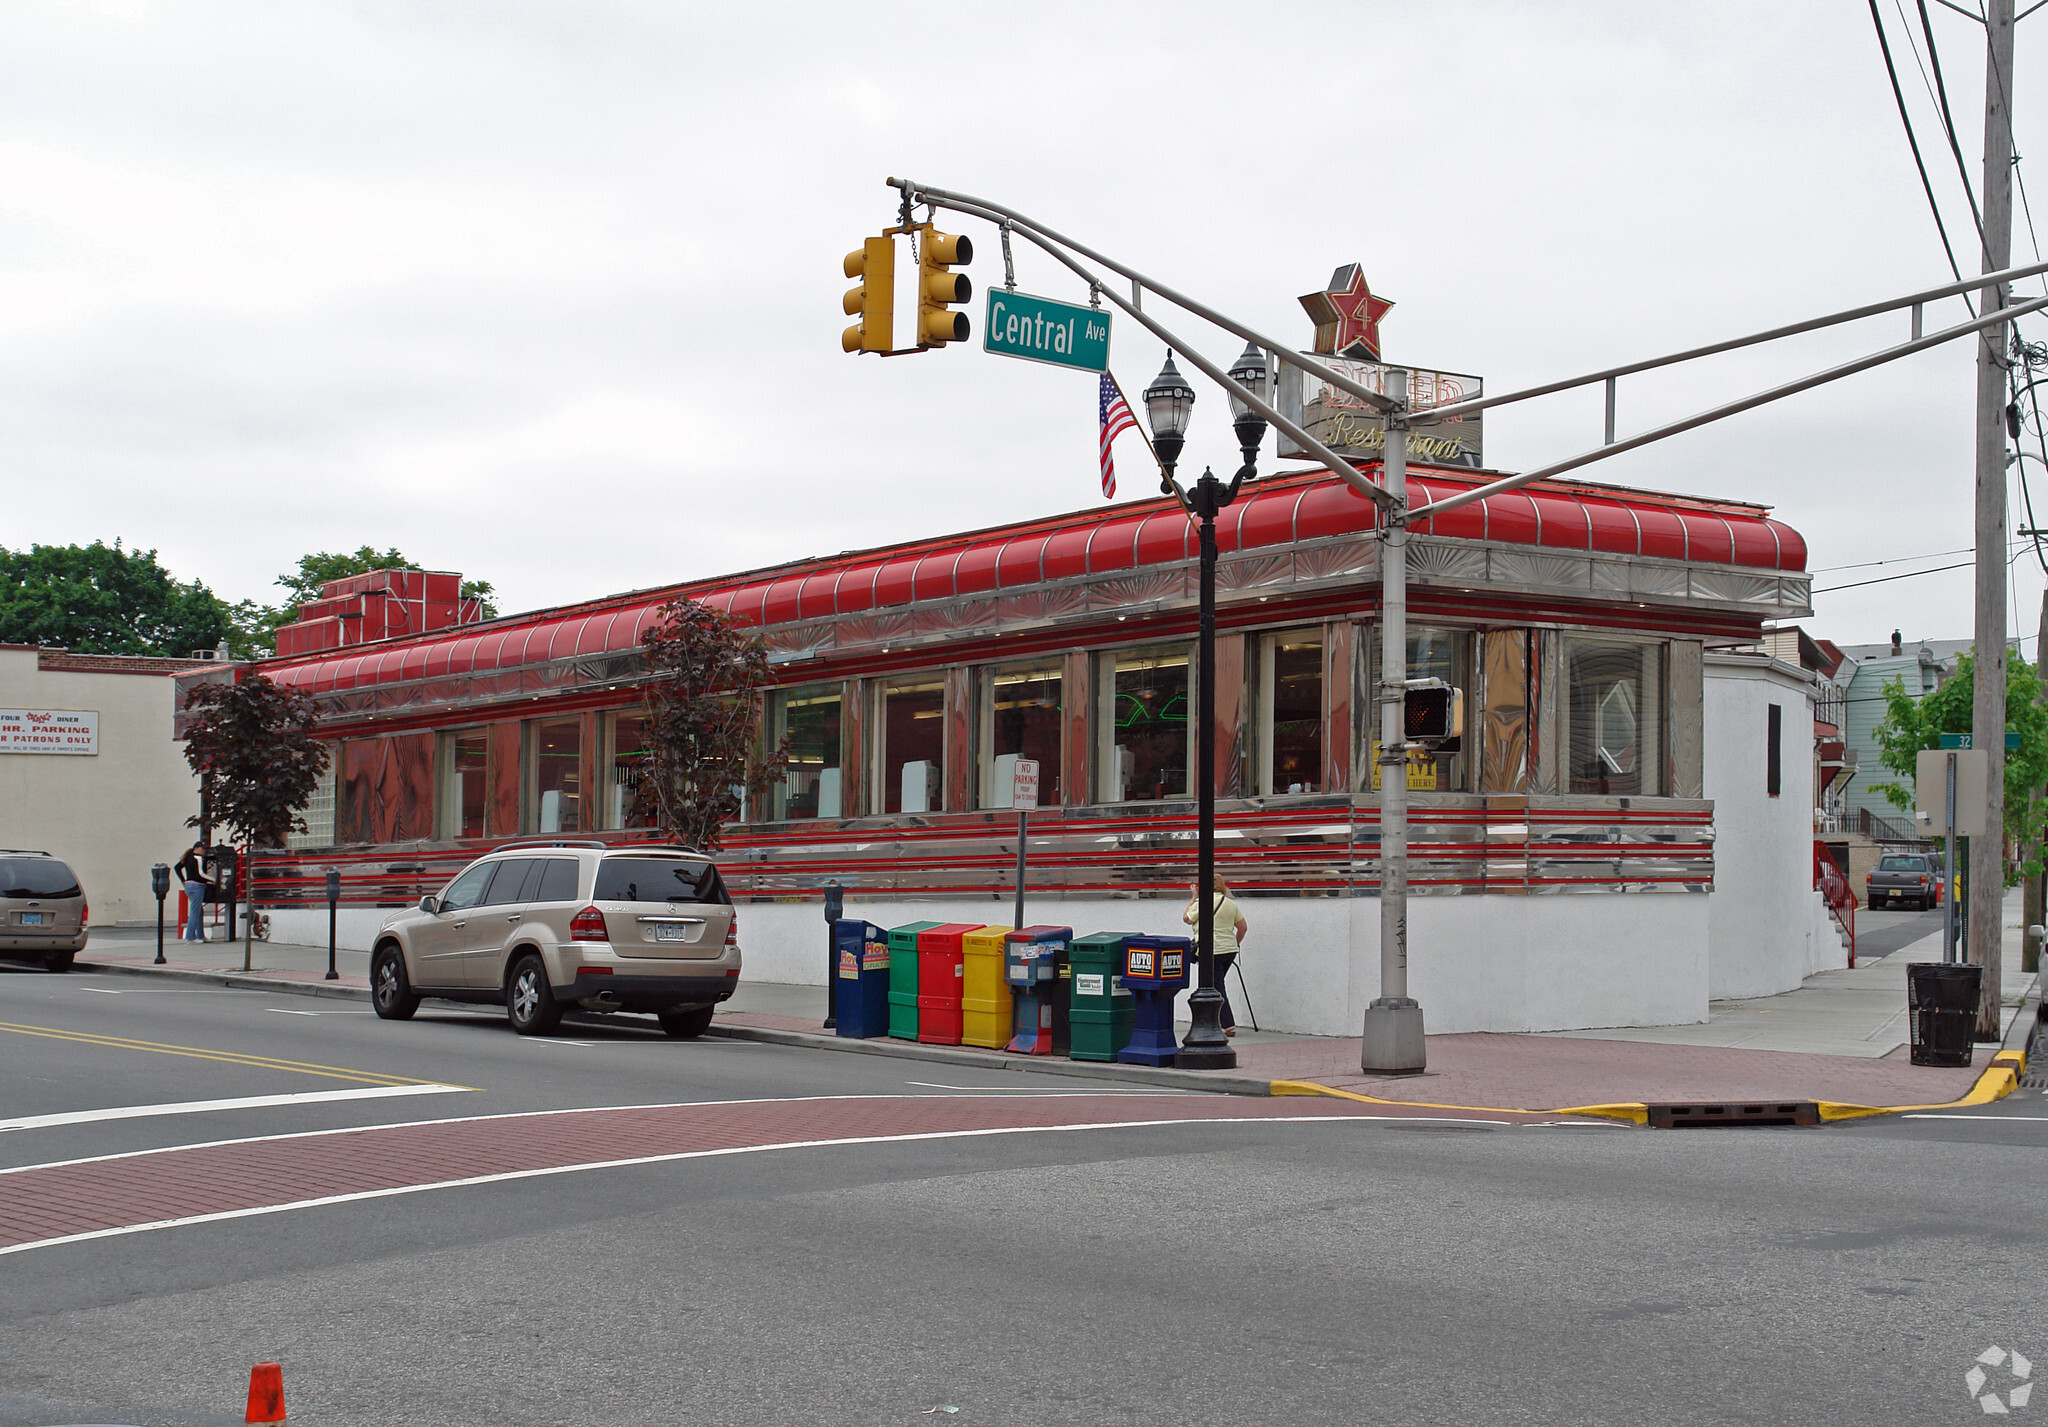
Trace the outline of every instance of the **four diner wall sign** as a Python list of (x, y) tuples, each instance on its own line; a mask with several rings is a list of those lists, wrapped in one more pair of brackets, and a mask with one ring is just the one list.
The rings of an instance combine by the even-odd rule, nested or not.
[(97, 711), (65, 710), (0, 710), (0, 754), (97, 755)]

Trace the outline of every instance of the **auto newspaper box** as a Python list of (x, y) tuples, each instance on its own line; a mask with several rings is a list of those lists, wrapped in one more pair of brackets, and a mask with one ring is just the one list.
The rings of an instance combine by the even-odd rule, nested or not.
[(888, 1036), (915, 1041), (918, 1035), (919, 993), (919, 933), (941, 924), (931, 921), (921, 921), (890, 929), (888, 936), (890, 952), (889, 1009)]
[(1178, 1048), (1175, 1036), (1174, 1010), (1176, 994), (1188, 984), (1193, 942), (1187, 937), (1130, 936), (1124, 939), (1124, 981), (1133, 998), (1133, 1023), (1129, 1042), (1116, 1055), (1119, 1062), (1157, 1066), (1173, 1066)]
[(836, 1035), (852, 1038), (884, 1037), (888, 1033), (890, 961), (887, 930), (861, 919), (839, 919), (832, 924), (835, 956), (834, 1005)]
[(1124, 983), (1123, 945), (1128, 933), (1097, 933), (1075, 939), (1068, 948), (1071, 1037), (1070, 1057), (1077, 1060), (1114, 1061), (1130, 1039), (1133, 1022), (1133, 997)]
[(918, 932), (918, 984), (916, 1040), (927, 1044), (955, 1045), (961, 1044), (964, 967), (963, 936), (982, 929), (978, 924), (954, 923), (931, 926)]
[(963, 935), (962, 1027), (961, 1044), (1001, 1050), (1012, 1036), (1012, 993), (1006, 977), (1006, 950), (1009, 928), (990, 925)]
[(1005, 940), (1006, 981), (1014, 998), (1013, 1036), (1005, 1049), (1020, 1054), (1049, 1055), (1065, 1052), (1065, 1041), (1055, 1030), (1065, 1028), (1065, 957), (1073, 931), (1068, 927), (1035, 926), (1007, 933)]

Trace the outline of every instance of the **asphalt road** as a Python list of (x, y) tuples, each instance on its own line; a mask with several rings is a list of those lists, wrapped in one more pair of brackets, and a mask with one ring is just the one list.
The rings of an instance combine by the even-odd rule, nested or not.
[[(2048, 1103), (2031, 1091), (1967, 1115), (1793, 1130), (1654, 1132), (1617, 1127), (1303, 1115), (1321, 1105), (1103, 1089), (1073, 1081), (722, 1041), (674, 1042), (632, 1025), (573, 1025), (551, 1041), (516, 1038), (498, 1016), (449, 1007), (387, 1025), (358, 1003), (0, 968), (0, 1123), (172, 1104), (337, 1092), (374, 1095), (0, 1128), (0, 1215), (107, 1213), (115, 1170), (164, 1187), (166, 1227), (0, 1251), (0, 1424), (238, 1422), (250, 1364), (279, 1360), (294, 1424), (962, 1423), (1935, 1422), (1982, 1419), (1964, 1374), (1992, 1344), (2048, 1363), (2048, 1317), (2040, 1309)], [(459, 1160), (518, 1138), (525, 1154), (639, 1161), (602, 1169), (548, 1164), (476, 1182), (209, 1220), (165, 1167), (230, 1153), (319, 1175), (406, 1174), (392, 1154)], [(1102, 1128), (948, 1129), (981, 1115), (1145, 1121)], [(261, 1169), (204, 1191), (264, 1198)], [(579, 1125), (598, 1151), (563, 1149)], [(2010, 1388), (2008, 1358), (1983, 1390)]]

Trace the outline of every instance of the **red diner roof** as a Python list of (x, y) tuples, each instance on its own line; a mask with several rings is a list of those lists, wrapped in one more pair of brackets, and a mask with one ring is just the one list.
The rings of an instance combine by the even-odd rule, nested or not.
[[(405, 636), (263, 665), (270, 678), (315, 693), (633, 650), (666, 601), (685, 594), (754, 626), (774, 626), (1192, 559), (1197, 555), (1195, 528), (1173, 499), (1158, 498), (615, 596), (423, 635)], [(1421, 524), (1418, 534), (1782, 571), (1803, 571), (1807, 551), (1802, 536), (1758, 506), (1574, 482), (1552, 481), (1488, 497)], [(1372, 500), (1319, 470), (1272, 476), (1249, 486), (1216, 520), (1222, 553), (1372, 531), (1379, 524)], [(1410, 467), (1411, 500), (1418, 504), (1471, 488), (1492, 474)]]

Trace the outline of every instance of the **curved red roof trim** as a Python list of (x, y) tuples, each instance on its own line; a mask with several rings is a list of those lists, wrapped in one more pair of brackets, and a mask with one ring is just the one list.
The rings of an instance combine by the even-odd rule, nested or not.
[[(1097, 576), (1194, 558), (1195, 527), (1175, 501), (1163, 496), (1110, 509), (1099, 516), (1069, 515), (877, 551), (858, 552), (519, 617), (517, 621), (382, 642), (377, 647), (266, 663), (271, 678), (314, 692), (331, 692), (402, 679), (462, 676), (481, 670), (633, 649), (667, 600), (686, 594), (752, 625), (780, 625), (935, 599), (992, 594), (1052, 580)], [(1808, 550), (1802, 536), (1757, 506), (1562, 482), (1548, 482), (1494, 496), (1430, 519), (1419, 534), (1787, 571), (1803, 571)], [(1319, 471), (1269, 477), (1246, 490), (1218, 519), (1218, 547), (1226, 553), (1371, 532), (1380, 524), (1373, 500)], [(1419, 504), (1471, 488), (1489, 476), (1421, 467), (1411, 469), (1411, 497)]]

